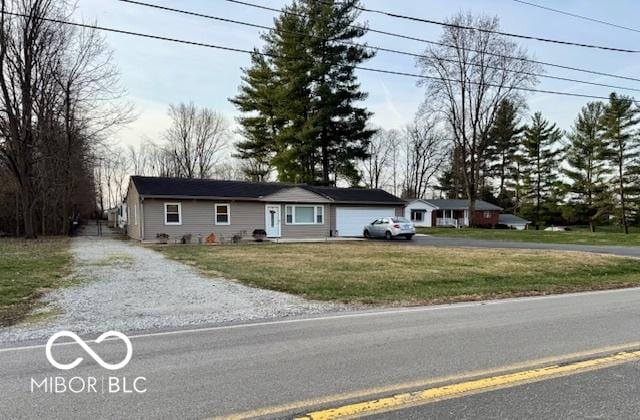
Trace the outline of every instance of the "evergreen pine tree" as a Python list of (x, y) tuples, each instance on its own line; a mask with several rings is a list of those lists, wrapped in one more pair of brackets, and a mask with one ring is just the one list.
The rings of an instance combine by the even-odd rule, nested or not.
[(525, 153), (528, 174), (526, 182), (529, 197), (533, 200), (533, 216), (536, 229), (539, 229), (542, 218), (543, 206), (551, 203), (558, 184), (558, 156), (560, 151), (556, 144), (562, 137), (562, 132), (555, 124), (551, 124), (542, 117), (541, 113), (537, 112), (532, 117), (531, 123), (525, 129), (522, 143)]
[(610, 203), (605, 177), (610, 172), (607, 165), (608, 153), (607, 146), (604, 139), (604, 130), (602, 123), (605, 107), (602, 102), (591, 102), (583, 107), (574, 125), (572, 132), (568, 135), (569, 145), (566, 152), (565, 161), (568, 167), (562, 171), (569, 181), (568, 189), (572, 206), (577, 214), (579, 219), (588, 221), (591, 231), (595, 231), (595, 223), (609, 207)]
[(487, 158), (491, 163), (489, 170), (491, 175), (497, 180), (498, 189), (497, 194), (498, 202), (502, 207), (512, 209), (514, 206), (514, 192), (509, 190), (509, 185), (512, 181), (514, 177), (515, 164), (514, 160), (521, 141), (521, 136), (524, 128), (520, 123), (517, 106), (510, 99), (505, 99), (500, 104), (496, 112), (495, 120), (489, 134), (490, 143), (487, 152)]
[(244, 69), (243, 84), (238, 95), (230, 100), (244, 114), (237, 118), (243, 139), (235, 145), (238, 152), (234, 155), (248, 163), (243, 166), (243, 171), (248, 178), (255, 181), (265, 181), (271, 169), (271, 161), (276, 150), (275, 145), (275, 138), (283, 127), (285, 120), (279, 117), (275, 108), (278, 102), (278, 85), (276, 77), (265, 57), (257, 53), (252, 55), (252, 65), (248, 69)]
[(615, 173), (613, 181), (616, 185), (619, 202), (620, 220), (626, 234), (628, 231), (629, 206), (628, 197), (633, 190), (632, 179), (638, 173), (637, 161), (640, 156), (639, 144), (640, 140), (636, 130), (640, 121), (638, 109), (631, 98), (611, 93), (609, 102), (606, 107), (603, 119), (603, 123), (605, 130), (604, 136), (608, 143), (611, 155), (610, 163)]
[[(366, 98), (366, 93), (362, 92), (355, 74), (355, 66), (374, 56), (367, 48), (353, 44), (354, 40), (363, 36), (367, 30), (354, 24), (358, 15), (358, 0), (333, 1), (295, 0), (275, 21), (275, 29), (262, 37), (266, 43), (264, 51), (270, 57), (262, 62), (253, 61), (251, 68), (246, 70), (240, 94), (231, 101), (244, 113), (255, 113), (261, 118), (257, 121), (245, 116), (239, 120), (247, 141), (239, 143), (239, 151), (246, 150), (254, 157), (257, 151), (267, 150), (268, 161), (277, 171), (279, 180), (331, 185), (336, 183), (339, 177), (355, 184), (360, 179), (355, 162), (366, 157), (369, 140), (375, 131), (366, 127), (371, 113), (356, 104)], [(272, 132), (261, 128), (268, 126), (263, 122), (270, 119), (277, 122), (277, 130), (270, 136)], [(256, 106), (262, 100), (270, 102), (270, 106)], [(271, 117), (266, 112), (274, 112)]]

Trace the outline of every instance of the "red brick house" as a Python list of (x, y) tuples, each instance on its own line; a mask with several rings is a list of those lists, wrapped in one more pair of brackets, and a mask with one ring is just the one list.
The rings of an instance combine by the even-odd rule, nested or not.
[(413, 222), (415, 226), (428, 227), (464, 227), (469, 226), (471, 221), (474, 226), (493, 228), (499, 223), (499, 215), (503, 208), (481, 200), (477, 200), (474, 213), (470, 221), (469, 212), (469, 204), (468, 200), (456, 199), (416, 199), (408, 202), (405, 208), (405, 216)]

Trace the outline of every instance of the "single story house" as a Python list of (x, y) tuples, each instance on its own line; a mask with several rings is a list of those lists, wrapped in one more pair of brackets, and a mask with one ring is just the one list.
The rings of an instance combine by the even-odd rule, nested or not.
[(499, 214), (499, 224), (504, 225), (512, 229), (519, 230), (523, 230), (527, 229), (527, 226), (532, 222), (512, 214)]
[[(469, 212), (469, 201), (462, 199), (415, 199), (408, 202), (405, 208), (405, 217), (412, 221), (416, 227), (466, 227), (470, 225)], [(477, 200), (473, 217), (473, 224), (476, 226), (493, 227), (499, 223), (499, 215), (503, 208), (481, 200)]]
[(128, 188), (126, 204), (128, 237), (142, 241), (155, 241), (158, 234), (167, 234), (171, 238), (179, 238), (187, 234), (205, 238), (212, 233), (219, 238), (230, 238), (236, 235), (250, 237), (255, 229), (264, 229), (268, 238), (321, 238), (333, 236), (361, 236), (365, 225), (379, 217), (402, 215), (405, 202), (384, 190), (311, 186), (299, 184), (154, 177), (132, 176)]

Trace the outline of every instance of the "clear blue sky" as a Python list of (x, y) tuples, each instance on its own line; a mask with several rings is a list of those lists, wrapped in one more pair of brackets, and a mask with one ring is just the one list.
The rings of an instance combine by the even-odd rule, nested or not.
[[(240, 68), (249, 65), (248, 55), (138, 38), (111, 33), (106, 36), (122, 74), (122, 82), (139, 114), (138, 120), (118, 133), (118, 139), (125, 144), (134, 144), (145, 138), (156, 139), (168, 124), (166, 109), (170, 103), (193, 101), (198, 105), (213, 108), (225, 114), (232, 123), (237, 112), (226, 99), (236, 94), (241, 75)], [(419, 1), (363, 0), (366, 6), (404, 14), (442, 20), (461, 10), (499, 16), (504, 31), (635, 49), (640, 47), (640, 34), (584, 21), (519, 4), (511, 0), (439, 0)], [(79, 0), (75, 19), (122, 29), (247, 49), (261, 45), (259, 30), (220, 22), (174, 14), (111, 0)], [(364, 90), (370, 94), (365, 106), (375, 113), (373, 124), (386, 128), (399, 128), (411, 120), (423, 98), (424, 92), (410, 78), (361, 72), (359, 76)], [(561, 46), (531, 41), (520, 41), (536, 59), (640, 78), (640, 54), (624, 54)], [(640, 3), (636, 0), (599, 1), (593, 0), (530, 0), (537, 3), (633, 27), (639, 27)], [(148, 2), (271, 26), (275, 13), (233, 4), (220, 0), (147, 0)], [(529, 96), (530, 112), (539, 111), (564, 129), (569, 129), (581, 107), (587, 100), (541, 94)], [(363, 12), (361, 19), (375, 28), (436, 40), (442, 31), (438, 26), (411, 22)], [(380, 52), (367, 66), (416, 73), (414, 59)], [(607, 96), (610, 89), (542, 79), (538, 88), (543, 89)], [(418, 52), (424, 48), (424, 44), (369, 33), (364, 39), (373, 45)], [(640, 82), (618, 80), (549, 68), (547, 74), (640, 88)], [(283, 0), (248, 0), (255, 3), (278, 8), (287, 3)]]

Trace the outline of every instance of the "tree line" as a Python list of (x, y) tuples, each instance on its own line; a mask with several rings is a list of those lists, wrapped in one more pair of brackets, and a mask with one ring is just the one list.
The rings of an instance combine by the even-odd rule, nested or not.
[(74, 218), (95, 210), (94, 166), (100, 157), (96, 152), (114, 127), (127, 122), (131, 115), (131, 108), (121, 100), (123, 92), (119, 87), (118, 72), (113, 63), (112, 53), (96, 30), (66, 26), (46, 19), (64, 20), (74, 11), (72, 2), (56, 0), (3, 0), (1, 4), (0, 25), (0, 192), (0, 231), (32, 238), (39, 234), (67, 234)]

